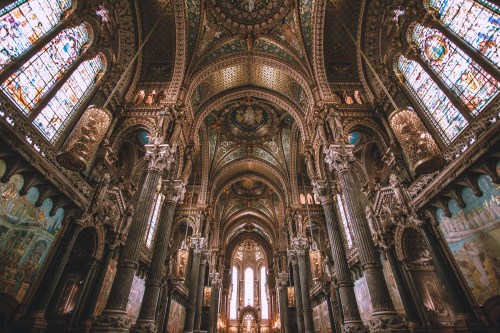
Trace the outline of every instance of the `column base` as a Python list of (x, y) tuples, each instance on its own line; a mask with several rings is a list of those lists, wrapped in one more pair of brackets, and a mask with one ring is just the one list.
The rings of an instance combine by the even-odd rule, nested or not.
[(126, 311), (116, 310), (105, 310), (102, 315), (95, 319), (93, 326), (93, 332), (119, 333), (128, 333), (131, 325), (131, 320), (127, 315)]
[(358, 333), (367, 332), (367, 328), (364, 325), (362, 321), (351, 321), (347, 322), (346, 320), (342, 326), (342, 332), (345, 333)]
[(157, 328), (156, 324), (154, 320), (138, 320), (136, 323), (130, 330), (131, 333), (155, 333), (157, 332)]
[(393, 312), (389, 313), (374, 314), (372, 318), (369, 322), (368, 329), (369, 327), (370, 332), (385, 333), (398, 332), (409, 332), (407, 323), (405, 319), (398, 314)]
[(490, 329), (482, 324), (474, 317), (470, 315), (460, 314), (455, 315), (455, 322), (453, 327), (454, 332), (473, 333), (488, 332), (492, 331), (493, 333), (494, 329)]
[(27, 316), (16, 323), (7, 330), (7, 332), (14, 333), (43, 333), (47, 331), (48, 326), (47, 322), (45, 318), (45, 312), (41, 311), (36, 311), (28, 314)]

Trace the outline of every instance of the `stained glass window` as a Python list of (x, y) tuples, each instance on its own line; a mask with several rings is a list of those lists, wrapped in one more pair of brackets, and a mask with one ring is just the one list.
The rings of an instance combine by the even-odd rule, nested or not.
[(264, 319), (269, 319), (269, 310), (267, 296), (267, 292), (266, 288), (267, 280), (266, 271), (265, 267), (261, 267), (260, 274), (261, 274), (260, 278), (261, 304), (261, 318)]
[(59, 0), (55, 1), (47, 0), (34, 0), (28, 1), (24, 0), (15, 2), (10, 5), (0, 9), (0, 69), (20, 55), (30, 47), (42, 36), (52, 29), (61, 19), (63, 13), (71, 7), (71, 0)]
[(492, 98), (498, 94), (500, 84), (483, 69), (459, 49), (437, 30), (420, 25), (416, 25), (413, 32), (413, 40), (419, 47), (421, 51), (422, 57), (430, 66), (442, 79), (447, 86), (460, 98), (473, 114), (478, 114)]
[(499, 66), (500, 62), (500, 7), (487, 1), (459, 0), (429, 0), (430, 6), (437, 10), (440, 16), (442, 23), (463, 39), (470, 45), (481, 53), (493, 63)]
[(238, 288), (238, 270), (237, 268), (233, 266), (232, 271), (232, 288), (230, 304), (230, 319), (237, 319), (237, 308)]
[(156, 199), (154, 203), (153, 210), (151, 213), (150, 222), (149, 220), (148, 229), (146, 235), (146, 246), (151, 249), (153, 238), (154, 240), (154, 235), (160, 214), (163, 196), (162, 194), (158, 194)]
[(337, 193), (336, 198), (338, 209), (339, 216), (343, 227), (343, 232), (346, 243), (348, 249), (350, 249), (353, 247), (353, 243), (349, 222), (347, 216), (342, 198), (339, 194), (338, 195)]
[(31, 110), (55, 83), (68, 69), (81, 53), (85, 44), (89, 41), (89, 36), (86, 26), (83, 24), (77, 27), (66, 29), (60, 33), (41, 50), (29, 60), (7, 80), (1, 84), (1, 88), (20, 109), (24, 114), (28, 114)]
[(401, 55), (398, 62), (398, 68), (404, 76), (407, 84), (410, 90), (416, 98), (426, 115), (440, 134), (444, 142), (449, 143), (458, 135), (462, 129), (466, 127), (468, 123), (443, 92), (439, 88), (435, 82), (430, 77), (416, 61), (411, 61)]
[(83, 99), (86, 97), (96, 81), (97, 75), (103, 68), (103, 58), (99, 55), (94, 58), (82, 63), (60, 89), (43, 110), (36, 118), (34, 123), (39, 129), (49, 140), (54, 141), (58, 136), (80, 105)]
[(245, 269), (244, 274), (244, 302), (245, 306), (254, 306), (254, 272), (252, 268), (249, 267)]

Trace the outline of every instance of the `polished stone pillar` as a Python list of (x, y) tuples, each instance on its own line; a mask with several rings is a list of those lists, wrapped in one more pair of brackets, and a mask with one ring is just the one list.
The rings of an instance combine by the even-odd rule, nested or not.
[(306, 264), (306, 259), (305, 257), (308, 246), (308, 242), (306, 237), (296, 237), (292, 239), (292, 245), (294, 250), (297, 257), (298, 266), (300, 282), (302, 299), (303, 314), (304, 320), (304, 333), (314, 333), (314, 323), (313, 319), (311, 302), (310, 298), (308, 280), (308, 268)]
[(173, 162), (173, 157), (169, 145), (156, 143), (145, 145), (146, 153), (145, 159), (149, 161), (145, 180), (138, 201), (138, 209), (134, 215), (134, 219), (130, 228), (125, 245), (122, 251), (116, 274), (106, 306), (101, 316), (96, 319), (94, 323), (94, 331), (103, 332), (128, 332), (131, 324), (129, 316), (127, 315), (126, 308), (134, 276), (137, 269), (141, 251), (144, 245), (146, 230), (153, 207), (157, 187), (163, 171), (169, 164)]
[(203, 254), (205, 252), (206, 242), (205, 238), (193, 237), (191, 240), (191, 245), (193, 249), (193, 256), (190, 274), (189, 285), (188, 283), (189, 289), (188, 300), (186, 310), (186, 314), (184, 328), (184, 332), (188, 333), (193, 332), (194, 326), (196, 307), (196, 303), (198, 291), (198, 282), (200, 270), (200, 265)]
[(288, 304), (287, 297), (288, 277), (288, 273), (284, 272), (279, 273), (277, 281), (277, 287), (279, 295), (279, 309), (280, 313), (281, 331), (283, 333), (290, 333), (290, 330), (288, 316)]
[(321, 202), (324, 212), (329, 240), (334, 261), (334, 268), (336, 276), (338, 289), (342, 305), (343, 321), (342, 327), (346, 330), (352, 332), (364, 332), (366, 329), (361, 319), (357, 304), (353, 287), (354, 287), (348, 265), (343, 239), (340, 231), (342, 227), (338, 219), (331, 189), (327, 181), (315, 181), (313, 190), (316, 196)]
[(219, 292), (221, 285), (222, 280), (221, 280), (218, 272), (210, 273), (211, 285), (211, 295), (209, 311), (209, 318), (208, 333), (217, 333), (217, 325), (219, 308)]
[(202, 258), (200, 263), (197, 287), (198, 290), (197, 293), (195, 305), (195, 311), (194, 330), (196, 331), (200, 330), (201, 325), (202, 311), (204, 292), (204, 288), (205, 272), (207, 260), (206, 258)]
[(335, 170), (341, 185), (346, 207), (346, 211), (350, 218), (352, 225), (354, 240), (356, 244), (362, 269), (366, 280), (373, 308), (373, 313), (372, 318), (369, 322), (369, 331), (378, 332), (406, 331), (407, 323), (395, 310), (383, 273), (379, 256), (375, 248), (360, 198), (360, 194), (356, 184), (351, 166), (351, 164), (355, 159), (353, 153), (353, 145), (342, 145), (331, 145), (325, 149), (326, 156), (325, 161), (331, 170)]
[(304, 318), (302, 300), (302, 296), (298, 260), (294, 250), (289, 250), (289, 257), (291, 261), (292, 265), (293, 276), (294, 284), (295, 297), (296, 313), (297, 319), (298, 333), (304, 333), (305, 328), (304, 323)]
[(165, 197), (161, 211), (156, 233), (155, 238), (154, 249), (151, 263), (139, 316), (132, 332), (148, 332), (156, 330), (155, 317), (161, 290), (161, 285), (165, 270), (165, 262), (167, 258), (169, 244), (170, 240), (172, 224), (176, 206), (178, 201), (183, 195), (185, 191), (185, 183), (181, 180), (165, 180), (163, 183), (163, 194)]
[(80, 219), (70, 225), (66, 236), (62, 241), (59, 247), (58, 257), (54, 258), (53, 263), (50, 268), (50, 272), (46, 273), (32, 300), (29, 310), (25, 318), (16, 323), (10, 331), (15, 332), (44, 332), (47, 328), (46, 313), (49, 303), (52, 298), (76, 241), (81, 230), (86, 226), (92, 223), (92, 217), (88, 214), (84, 214)]

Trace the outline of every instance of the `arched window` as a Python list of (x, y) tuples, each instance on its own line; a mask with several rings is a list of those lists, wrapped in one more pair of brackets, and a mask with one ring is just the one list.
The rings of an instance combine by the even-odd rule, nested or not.
[(343, 228), (343, 232), (346, 242), (348, 249), (351, 249), (353, 246), (353, 242), (351, 233), (350, 224), (347, 216), (342, 198), (340, 194), (337, 194), (336, 197), (337, 204), (340, 217)]
[(437, 85), (416, 61), (408, 60), (405, 56), (400, 56), (398, 63), (398, 68), (405, 78), (406, 83), (411, 92), (415, 97), (429, 119), (441, 136), (444, 142), (449, 143), (459, 134), (462, 129), (466, 127), (468, 123), (457, 109), (453, 105), (446, 95), (441, 91)]
[(56, 1), (46, 0), (35, 0), (25, 1), (16, 1), (0, 10), (0, 36), (1, 40), (0, 47), (0, 70), (33, 45), (40, 37), (44, 35), (60, 22), (64, 12), (71, 8), (72, 0), (60, 0)]
[(151, 249), (152, 241), (153, 241), (157, 223), (158, 223), (159, 218), (161, 210), (161, 206), (163, 198), (163, 197), (162, 193), (158, 194), (156, 199), (154, 203), (153, 210), (151, 213), (151, 217), (150, 218), (146, 235), (146, 246)]
[(230, 319), (237, 319), (237, 309), (238, 289), (238, 269), (234, 266), (233, 265), (232, 272), (232, 288), (230, 304)]
[(76, 27), (67, 29), (61, 32), (42, 49), (29, 60), (18, 70), (2, 84), (1, 88), (20, 109), (24, 114), (28, 115), (32, 109), (57, 81), (69, 68), (83, 51), (83, 47), (89, 40), (89, 35), (86, 26), (83, 24)]
[(92, 59), (82, 63), (65, 83), (48, 104), (35, 119), (34, 123), (39, 129), (49, 140), (54, 141), (74, 114), (83, 100), (88, 94), (96, 81), (98, 73), (102, 72), (103, 68), (103, 57), (99, 55)]
[(245, 306), (254, 306), (254, 272), (252, 268), (249, 267), (245, 269), (244, 274), (244, 302)]
[(432, 8), (436, 9), (443, 24), (459, 36), (470, 45), (477, 50), (493, 63), (499, 66), (500, 62), (500, 54), (499, 50), (500, 42), (500, 7), (484, 0), (430, 0), (429, 4)]
[(266, 271), (265, 267), (261, 267), (260, 274), (260, 288), (261, 294), (260, 292), (261, 304), (261, 318), (264, 319), (269, 319), (269, 309), (267, 297), (267, 292), (266, 288), (267, 280)]
[(417, 24), (413, 29), (412, 39), (420, 49), (422, 57), (443, 81), (463, 102), (474, 115), (479, 113), (493, 97), (497, 95), (500, 87), (498, 82), (482, 68), (437, 30)]

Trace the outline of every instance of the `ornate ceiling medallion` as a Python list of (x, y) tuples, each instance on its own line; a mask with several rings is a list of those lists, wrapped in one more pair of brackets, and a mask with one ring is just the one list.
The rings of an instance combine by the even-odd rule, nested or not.
[(211, 0), (212, 6), (212, 12), (217, 19), (221, 23), (234, 33), (240, 32), (247, 33), (254, 33), (263, 31), (272, 28), (286, 16), (290, 8), (291, 0)]
[(278, 127), (278, 123), (275, 110), (269, 105), (259, 100), (248, 98), (247, 99), (238, 101), (231, 104), (224, 109), (223, 133), (229, 141), (233, 141), (245, 145), (252, 145), (265, 142), (272, 138), (277, 131)]
[(257, 180), (250, 177), (245, 177), (245, 178), (237, 181), (230, 186), (232, 190), (236, 195), (248, 198), (258, 197), (268, 192), (268, 186), (262, 182)]

